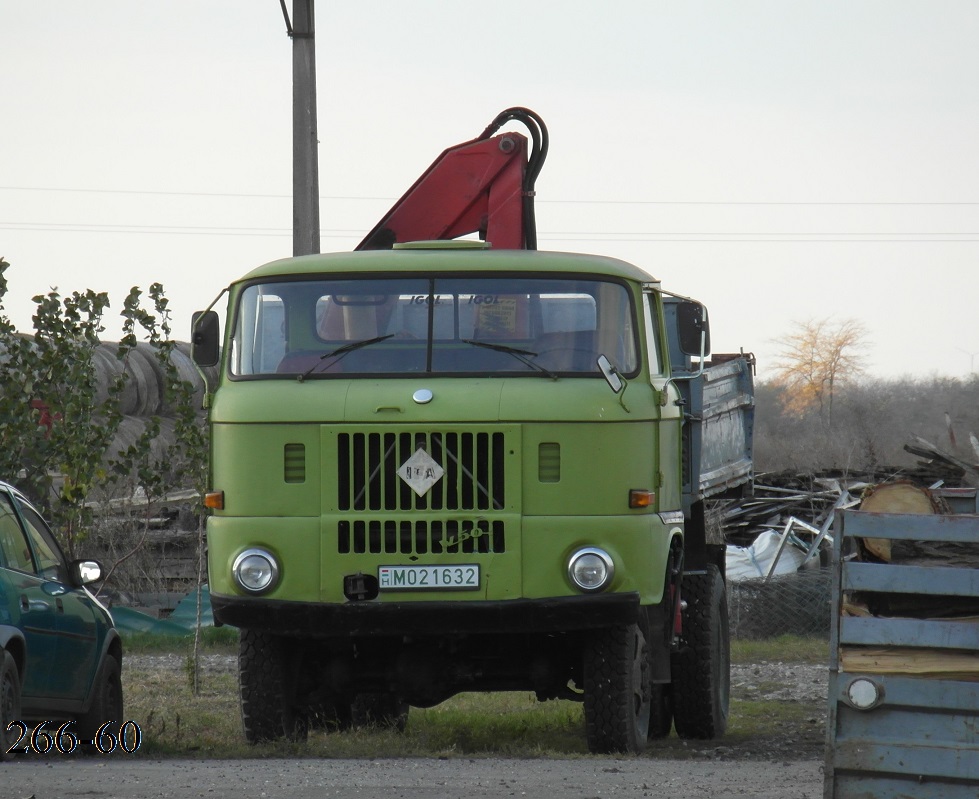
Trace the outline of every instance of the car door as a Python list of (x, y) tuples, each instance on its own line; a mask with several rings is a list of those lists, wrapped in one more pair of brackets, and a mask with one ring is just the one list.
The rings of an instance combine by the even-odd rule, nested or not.
[(32, 697), (46, 698), (51, 696), (50, 681), (55, 669), (58, 644), (58, 611), (54, 598), (42, 588), (45, 582), (38, 574), (29, 541), (15, 509), (13, 496), (6, 490), (0, 489), (0, 576), (1, 583), (0, 600), (4, 604), (5, 615), (23, 633), (26, 647), (26, 665), (22, 688), (25, 706), (30, 707)]
[(41, 589), (54, 604), (57, 630), (57, 667), (51, 674), (51, 695), (63, 699), (84, 700), (94, 678), (99, 656), (99, 629), (95, 604), (85, 589), (71, 585), (66, 561), (53, 535), (40, 515), (27, 503), (15, 497), (35, 558), (42, 581)]

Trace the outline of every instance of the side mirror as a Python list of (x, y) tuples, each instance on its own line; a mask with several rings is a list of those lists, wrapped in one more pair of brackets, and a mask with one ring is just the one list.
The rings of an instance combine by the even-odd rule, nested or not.
[(614, 367), (606, 356), (603, 354), (597, 358), (597, 364), (599, 368), (611, 389), (617, 394), (623, 390), (623, 381), (619, 374), (618, 370)]
[(679, 346), (682, 353), (691, 356), (703, 357), (711, 353), (709, 323), (706, 308), (698, 303), (690, 301), (683, 301), (677, 304), (677, 322)]
[(209, 367), (217, 365), (219, 360), (220, 346), (220, 324), (218, 314), (214, 311), (206, 311), (204, 312), (196, 312), (193, 316), (191, 338), (193, 360), (200, 366)]
[(74, 584), (79, 586), (88, 584), (99, 581), (103, 575), (103, 570), (101, 565), (98, 561), (88, 560), (76, 560), (71, 562), (70, 566), (72, 581)]

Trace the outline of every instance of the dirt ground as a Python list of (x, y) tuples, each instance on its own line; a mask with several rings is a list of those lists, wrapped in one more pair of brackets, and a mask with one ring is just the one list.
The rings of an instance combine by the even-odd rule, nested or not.
[(374, 797), (388, 799), (508, 799), (512, 797), (560, 797), (564, 799), (636, 799), (643, 797), (678, 799), (820, 799), (824, 793), (820, 763), (813, 761), (761, 761), (733, 762), (590, 758), (571, 760), (456, 759), (356, 760), (141, 761), (135, 763), (106, 758), (36, 764), (22, 759), (0, 765), (0, 782), (4, 799), (191, 799), (206, 797), (210, 799), (324, 799), (328, 797)]
[[(820, 799), (823, 795), (823, 759), (828, 671), (825, 667), (799, 664), (762, 663), (732, 666), (732, 696), (737, 699), (795, 703), (802, 712), (793, 714), (799, 720), (782, 724), (774, 734), (730, 737), (710, 742), (681, 741), (674, 736), (651, 745), (645, 756), (634, 758), (593, 757), (521, 760), (494, 758), (335, 760), (292, 759), (220, 761), (156, 760), (129, 761), (116, 755), (37, 760), (25, 756), (0, 764), (0, 794), (6, 799), (144, 799), (251, 798), (320, 799), (327, 797), (382, 797), (386, 799), (502, 799), (551, 795), (576, 799), (667, 797), (671, 799), (713, 799), (720, 796), (747, 799)], [(233, 657), (208, 655), (204, 666), (209, 670), (234, 669)], [(161, 668), (180, 667), (180, 658), (170, 664), (170, 656), (142, 656)]]

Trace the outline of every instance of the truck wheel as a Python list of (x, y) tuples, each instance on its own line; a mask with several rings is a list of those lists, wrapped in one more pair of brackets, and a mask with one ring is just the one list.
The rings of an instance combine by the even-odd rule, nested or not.
[(19, 675), (13, 656), (5, 650), (0, 649), (0, 706), (0, 761), (6, 757), (8, 749), (16, 744), (20, 736), (19, 731), (15, 729), (8, 729), (8, 724), (21, 718), (21, 691)]
[(243, 628), (240, 633), (239, 664), (239, 684), (241, 712), (246, 741), (252, 744), (286, 738), (293, 741), (304, 741), (309, 733), (306, 714), (296, 709), (294, 693), (296, 682), (295, 655), (289, 652), (282, 638), (268, 633)]
[[(107, 722), (113, 722), (114, 726), (123, 724), (125, 720), (120, 666), (118, 661), (114, 656), (107, 654), (104, 659), (93, 689), (94, 695), (88, 711), (77, 719), (77, 735), (80, 740), (94, 740), (101, 726)], [(83, 749), (91, 753), (99, 751), (95, 746), (83, 745)]]
[(645, 638), (638, 625), (632, 624), (595, 632), (593, 639), (586, 648), (584, 663), (584, 709), (587, 743), (592, 753), (639, 753), (645, 748), (650, 720), (650, 682)]
[(730, 694), (730, 645), (725, 584), (716, 565), (708, 565), (706, 573), (684, 576), (683, 581), (683, 597), (688, 606), (684, 612), (680, 648), (672, 660), (674, 724), (678, 735), (683, 738), (711, 739), (722, 736), (727, 728)]
[(372, 727), (388, 729), (404, 732), (408, 721), (409, 705), (392, 693), (364, 693), (357, 695), (353, 703), (352, 712), (354, 725), (361, 727)]

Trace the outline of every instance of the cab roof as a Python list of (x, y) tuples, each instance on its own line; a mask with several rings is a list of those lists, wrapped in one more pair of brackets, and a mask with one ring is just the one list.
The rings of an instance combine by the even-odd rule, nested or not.
[(417, 245), (390, 250), (372, 250), (319, 254), (280, 259), (258, 267), (245, 275), (238, 282), (302, 275), (321, 275), (325, 273), (435, 273), (456, 274), (462, 272), (545, 272), (602, 275), (638, 282), (658, 282), (651, 275), (633, 264), (611, 257), (589, 254), (523, 250), (495, 250), (483, 247), (440, 246), (442, 242), (435, 242), (429, 247)]

